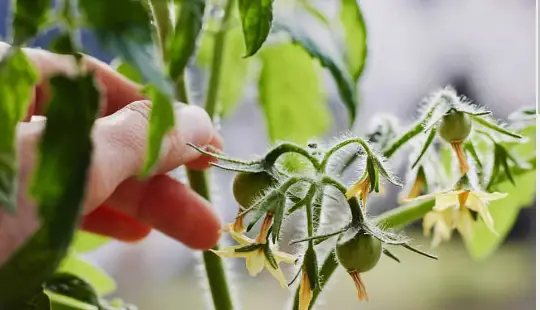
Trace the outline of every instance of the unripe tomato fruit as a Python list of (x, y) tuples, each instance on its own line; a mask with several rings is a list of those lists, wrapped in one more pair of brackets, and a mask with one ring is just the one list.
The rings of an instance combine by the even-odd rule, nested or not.
[(450, 143), (455, 142), (460, 142), (466, 139), (471, 132), (472, 124), (469, 115), (463, 112), (453, 111), (443, 117), (439, 127), (439, 133), (442, 138), (446, 141)]
[(235, 177), (233, 183), (233, 194), (235, 199), (242, 207), (247, 208), (253, 203), (255, 199), (259, 197), (263, 194), (265, 190), (273, 186), (275, 182), (274, 178), (265, 172), (253, 173), (243, 172), (239, 172)]
[(352, 238), (344, 242), (341, 241), (343, 234), (339, 238), (336, 247), (336, 253), (339, 263), (350, 272), (360, 272), (360, 273), (368, 271), (377, 265), (382, 253), (382, 246), (381, 241), (370, 235), (359, 232)]

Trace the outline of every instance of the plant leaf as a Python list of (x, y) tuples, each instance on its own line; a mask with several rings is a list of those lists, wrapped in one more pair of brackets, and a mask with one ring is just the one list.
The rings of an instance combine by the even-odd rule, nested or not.
[(490, 256), (500, 245), (504, 240), (514, 225), (521, 208), (530, 205), (534, 197), (536, 186), (536, 181), (535, 170), (531, 170), (531, 172), (515, 177), (516, 186), (513, 186), (509, 181), (498, 184), (494, 186), (494, 191), (503, 192), (508, 194), (507, 198), (491, 202), (488, 206), (490, 212), (494, 220), (494, 226), (498, 235), (493, 234), (485, 225), (483, 221), (476, 221), (474, 225), (474, 234), (470, 240), (464, 239), (465, 244), (471, 256), (476, 260), (483, 260)]
[(13, 29), (13, 45), (22, 45), (37, 35), (38, 33), (46, 23), (47, 19), (47, 13), (52, 7), (52, 0), (42, 0), (38, 1), (32, 0), (16, 0), (15, 3), (13, 23), (12, 25)]
[(317, 257), (312, 243), (311, 241), (308, 245), (304, 258), (304, 264), (306, 273), (307, 272), (310, 283), (310, 286), (312, 291), (319, 286), (319, 277)]
[(162, 146), (162, 142), (166, 135), (168, 133), (174, 128), (175, 122), (173, 104), (172, 99), (154, 85), (150, 84), (143, 91), (152, 102), (152, 107), (149, 125), (149, 143), (142, 175), (147, 177), (152, 171), (152, 169), (158, 161)]
[(496, 123), (495, 121), (486, 119), (478, 116), (471, 115), (472, 119), (479, 124), (499, 133), (513, 138), (520, 139), (522, 138), (522, 136), (508, 130), (502, 126)]
[[(220, 72), (220, 82), (217, 90), (218, 94), (218, 102), (219, 106), (218, 111), (222, 117), (227, 117), (235, 110), (243, 96), (248, 77), (249, 68), (252, 61), (250, 58), (243, 58), (243, 35), (241, 29), (236, 27), (228, 30), (226, 43), (222, 52), (222, 68)], [(197, 62), (201, 67), (209, 68), (211, 63), (212, 53), (212, 48), (215, 41), (213, 33), (206, 32), (202, 37), (201, 46), (197, 54)]]
[(275, 244), (279, 238), (279, 236), (281, 228), (284, 215), (284, 211), (286, 206), (286, 199), (279, 199), (274, 207), (274, 212), (272, 228), (272, 239)]
[(119, 73), (128, 79), (138, 84), (142, 84), (145, 82), (144, 81), (140, 73), (131, 65), (122, 61), (123, 60), (116, 58), (118, 59), (113, 60), (113, 61), (110, 66), (114, 69)]
[[(280, 140), (293, 141), (299, 143), (304, 143), (311, 138), (322, 134), (328, 129), (330, 120), (325, 104), (325, 98), (321, 88), (321, 81), (313, 61), (301, 47), (289, 43), (270, 46), (261, 51), (260, 56), (262, 63), (259, 82), (259, 97), (266, 118), (269, 137), (273, 141)], [(295, 131), (290, 131), (290, 124), (295, 124)]]
[(70, 272), (57, 272), (49, 278), (48, 278), (44, 285), (46, 290), (58, 294), (73, 298), (79, 301), (100, 307), (99, 297), (96, 291), (91, 284), (86, 281), (82, 278)]
[(116, 283), (105, 271), (80, 257), (76, 252), (72, 252), (63, 259), (56, 271), (57, 272), (67, 273), (72, 274), (82, 279), (90, 284), (96, 291), (99, 296), (103, 296), (111, 293), (116, 290)]
[(367, 30), (361, 10), (356, 0), (341, 0), (341, 7), (340, 18), (344, 28), (345, 34), (346, 62), (350, 72), (355, 82), (359, 79), (364, 69), (367, 55)]
[[(55, 76), (50, 79), (51, 90), (53, 95), (46, 112), (47, 122), (39, 147), (40, 156), (31, 189), (34, 198), (39, 207), (39, 212), (42, 222), (36, 233), (8, 259), (0, 269), (0, 292), (10, 292), (10, 294), (0, 294), (0, 309), (12, 309), (10, 305), (18, 303), (41, 288), (42, 283), (55, 271), (61, 260), (66, 254), (78, 223), (78, 219), (81, 213), (88, 168), (91, 160), (92, 144), (90, 137), (91, 129), (97, 114), (100, 96), (91, 73), (74, 78)], [(77, 98), (77, 104), (73, 104), (73, 98)]]
[(51, 305), (53, 310), (100, 310), (96, 306), (88, 304), (66, 296), (54, 293), (49, 291), (45, 291), (51, 301)]
[(20, 48), (11, 48), (8, 53), (0, 62), (0, 162), (0, 206), (10, 212), (15, 212), (17, 205), (17, 172), (18, 168), (15, 141), (16, 127), (19, 121), (25, 117), (35, 83), (37, 83), (37, 73), (23, 52)]
[(249, 232), (257, 222), (266, 212), (275, 210), (276, 206), (280, 206), (285, 203), (286, 197), (281, 193), (277, 190), (274, 190), (268, 194), (260, 200), (253, 205), (253, 209), (254, 213), (250, 222), (245, 229)]
[(274, 28), (278, 31), (283, 31), (289, 34), (293, 42), (297, 44), (307, 51), (312, 57), (318, 59), (321, 65), (329, 70), (335, 81), (341, 98), (345, 105), (349, 113), (350, 122), (351, 126), (356, 117), (358, 102), (355, 85), (350, 74), (342, 60), (336, 57), (333, 57), (331, 53), (325, 49), (323, 45), (317, 42), (308, 35), (306, 31), (298, 26), (294, 26), (291, 24), (280, 21), (275, 23)]
[(329, 21), (325, 14), (318, 9), (312, 2), (311, 0), (299, 0), (299, 5), (308, 13), (326, 26), (329, 27), (331, 26)]
[(434, 126), (430, 131), (426, 140), (422, 147), (421, 151), (419, 155), (411, 167), (411, 169), (415, 167), (420, 161), (426, 152), (433, 141), (435, 137), (436, 133), (436, 129)]
[(205, 0), (175, 0), (179, 4), (176, 14), (176, 22), (174, 34), (166, 40), (169, 76), (175, 81), (182, 78), (185, 69), (191, 57), (195, 50), (197, 39), (202, 28), (205, 8)]
[(244, 57), (248, 57), (254, 55), (259, 50), (269, 34), (273, 19), (273, 0), (238, 0), (238, 7), (242, 24), (246, 49)]
[(17, 309), (30, 310), (50, 310), (51, 308), (51, 302), (47, 294), (41, 289), (36, 293), (36, 294), (23, 303), (23, 304), (16, 308)]
[(141, 1), (123, 0), (108, 1), (80, 0), (79, 7), (88, 25), (95, 33), (98, 40), (104, 49), (110, 53), (117, 56), (135, 68), (141, 75), (145, 83), (149, 82), (153, 84), (164, 94), (172, 98), (174, 97), (174, 90), (171, 81), (166, 77), (161, 58), (152, 41), (150, 17)]
[(76, 232), (76, 233), (72, 242), (71, 246), (76, 252), (80, 253), (89, 252), (94, 250), (102, 246), (110, 241), (111, 238), (100, 235), (80, 230)]

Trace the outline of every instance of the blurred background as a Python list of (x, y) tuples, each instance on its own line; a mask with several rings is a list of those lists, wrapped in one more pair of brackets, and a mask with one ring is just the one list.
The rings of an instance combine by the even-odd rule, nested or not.
[[(363, 134), (371, 118), (379, 112), (391, 113), (405, 123), (414, 119), (418, 103), (430, 92), (446, 85), (453, 85), (461, 93), (492, 110), (497, 117), (504, 118), (517, 107), (535, 105), (536, 92), (535, 31), (536, 2), (532, 0), (455, 0), (451, 1), (435, 0), (385, 1), (362, 0), (361, 5), (368, 29), (368, 58), (365, 72), (358, 86), (362, 97), (359, 117), (353, 130), (354, 134)], [(323, 294), (320, 309), (533, 309), (535, 298), (535, 207), (523, 209), (513, 230), (504, 245), (485, 262), (473, 262), (458, 238), (435, 250), (441, 261), (433, 262), (395, 249), (402, 258), (401, 265), (384, 258), (378, 267), (363, 276), (371, 299), (370, 303), (358, 304), (354, 286), (346, 273), (339, 271)], [(206, 309), (208, 301), (199, 254), (154, 231), (146, 240), (136, 244), (111, 243), (86, 256), (109, 272), (117, 280), (119, 289), (115, 294), (145, 310)], [(226, 142), (225, 151), (231, 155), (244, 157), (264, 152), (268, 147), (263, 116), (258, 106), (256, 92), (248, 87), (242, 105), (228, 118), (220, 122), (221, 133)], [(257, 279), (249, 278), (243, 268), (243, 261), (226, 261), (229, 270), (233, 270), (234, 291), (243, 309), (284, 309), (290, 302), (291, 291), (284, 290), (266, 274)], [(225, 222), (230, 222), (238, 209), (230, 194), (232, 174), (212, 170), (215, 207)], [(346, 130), (346, 115), (332, 82), (328, 77), (328, 104), (334, 116), (333, 128), (325, 138), (334, 136)], [(93, 37), (85, 32), (83, 39), (87, 52), (108, 62), (113, 58), (100, 51)], [(371, 206), (375, 213), (395, 207), (395, 192), (391, 192)], [(5, 36), (10, 0), (0, 0), (0, 35)], [(418, 243), (428, 245), (428, 240), (420, 236), (416, 225), (406, 230)], [(56, 33), (52, 31), (34, 41), (34, 46), (44, 46)], [(327, 10), (335, 9), (332, 0), (315, 1)]]

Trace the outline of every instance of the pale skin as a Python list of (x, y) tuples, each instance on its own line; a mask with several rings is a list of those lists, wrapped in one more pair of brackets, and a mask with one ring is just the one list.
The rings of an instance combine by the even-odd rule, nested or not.
[[(188, 146), (188, 142), (198, 145), (211, 145), (222, 148), (222, 141), (206, 112), (198, 107), (175, 103), (176, 128), (166, 138), (163, 152), (154, 175), (142, 182), (137, 177), (142, 169), (146, 151), (149, 115), (151, 104), (139, 92), (140, 86), (122, 77), (107, 65), (93, 58), (84, 56), (84, 69), (95, 72), (102, 94), (100, 117), (96, 120), (92, 134), (94, 149), (84, 200), (84, 217), (81, 224), (82, 229), (128, 242), (135, 242), (147, 236), (153, 228), (195, 249), (210, 249), (219, 240), (221, 224), (209, 203), (186, 185), (165, 174), (182, 165), (195, 169), (207, 169), (210, 160)], [(26, 192), (34, 169), (37, 152), (36, 147), (47, 120), (42, 116), (49, 97), (47, 79), (56, 74), (75, 74), (75, 64), (73, 58), (36, 49), (25, 49), (26, 53), (39, 71), (40, 81), (36, 86), (26, 119), (17, 126), (17, 141), (19, 165), (19, 179), (18, 210), (14, 215), (0, 211), (0, 265), (40, 226), (36, 216), (36, 205)], [(0, 59), (10, 46), (0, 42)], [(78, 104), (77, 98), (73, 98), (73, 104)]]

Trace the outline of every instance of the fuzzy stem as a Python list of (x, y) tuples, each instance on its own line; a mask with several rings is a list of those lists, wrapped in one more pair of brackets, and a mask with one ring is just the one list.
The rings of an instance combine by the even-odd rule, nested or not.
[(310, 161), (316, 171), (320, 169), (320, 164), (317, 158), (316, 158), (310, 153), (303, 148), (299, 146), (292, 143), (283, 143), (277, 146), (266, 155), (265, 160), (265, 165), (273, 165), (278, 159), (282, 155), (288, 153), (295, 153), (301, 155)]
[[(234, 309), (223, 263), (220, 257), (209, 251), (203, 251), (203, 259), (215, 310), (230, 310)], [(156, 10), (156, 5), (166, 1), (154, 0), (149, 0), (150, 5), (154, 19), (157, 25), (158, 34), (157, 37), (164, 56), (165, 58), (165, 43), (161, 40), (166, 37), (166, 33), (161, 32), (170, 28), (162, 26), (166, 23), (171, 23), (168, 10)], [(206, 176), (205, 172), (187, 169), (187, 175), (191, 188), (206, 200), (210, 201), (209, 183)], [(182, 77), (175, 81), (178, 99), (189, 105), (187, 90), (185, 83), (185, 79)], [(227, 8), (221, 24), (221, 30), (226, 29), (226, 25), (232, 14), (232, 7), (235, 0), (229, 0), (226, 5)], [(214, 54), (222, 54), (224, 43), (225, 45), (225, 36), (223, 33), (218, 46), (217, 39), (214, 48)], [(215, 68), (215, 66), (221, 66), (221, 57), (212, 63), (211, 75), (220, 74), (220, 68)], [(219, 78), (211, 78), (214, 84), (209, 85), (209, 92), (219, 87)], [(205, 107), (211, 107), (212, 111), (207, 111), (212, 119), (214, 119), (215, 103), (207, 103)], [(220, 246), (216, 245), (212, 250), (218, 250)]]
[(352, 138), (340, 142), (335, 145), (329, 150), (326, 153), (324, 157), (320, 166), (320, 170), (324, 172), (330, 158), (335, 152), (344, 147), (350, 144), (354, 144), (355, 143), (360, 144), (366, 153), (366, 154), (371, 155), (371, 151), (368, 144), (363, 139), (359, 138)]

